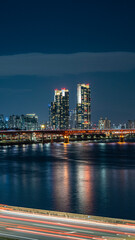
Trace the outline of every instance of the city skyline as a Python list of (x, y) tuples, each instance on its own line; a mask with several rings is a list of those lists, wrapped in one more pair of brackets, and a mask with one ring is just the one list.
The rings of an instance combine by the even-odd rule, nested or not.
[(51, 104), (48, 104), (48, 117), (47, 121), (41, 121), (38, 116), (34, 113), (30, 113), (24, 114), (25, 113), (8, 115), (8, 117), (1, 113), (0, 116), (0, 129), (14, 129), (31, 130), (48, 129), (52, 130), (69, 129), (108, 129), (135, 129), (135, 119), (128, 119), (124, 122), (117, 124), (110, 119), (104, 116), (100, 116), (97, 122), (91, 122), (91, 88), (89, 83), (82, 83), (77, 85), (76, 94), (76, 100), (77, 98), (76, 105), (72, 110), (69, 104), (70, 94), (69, 90), (65, 88), (58, 89), (54, 89), (54, 101), (51, 102)]
[(66, 2), (60, 1), (52, 1), (47, 3), (41, 0), (37, 1), (24, 1), (21, 3), (16, 0), (12, 1), (1, 2), (0, 17), (1, 30), (0, 49), (0, 110), (5, 116), (15, 114), (25, 114), (33, 112), (37, 114), (42, 121), (48, 120), (48, 105), (53, 97), (53, 89), (68, 88), (70, 93), (70, 105), (72, 110), (76, 104), (76, 85), (83, 82), (89, 82), (91, 86), (91, 92), (92, 104), (91, 108), (92, 116), (92, 122), (97, 122), (100, 117), (108, 117), (114, 123), (125, 122), (129, 119), (135, 119), (134, 113), (135, 97), (134, 93), (135, 83), (135, 33), (134, 28), (135, 16), (134, 14), (135, 2), (130, 3), (126, 0), (108, 2), (108, 0), (91, 2), (87, 0), (83, 3), (82, 1), (70, 1)]

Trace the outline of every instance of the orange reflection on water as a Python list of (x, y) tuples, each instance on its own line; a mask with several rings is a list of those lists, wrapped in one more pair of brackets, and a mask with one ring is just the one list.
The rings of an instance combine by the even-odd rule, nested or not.
[[(69, 166), (68, 162), (66, 163), (62, 163), (59, 167), (55, 168), (54, 176), (55, 184), (54, 190), (55, 202), (55, 206), (62, 211), (64, 211), (66, 208), (69, 212), (70, 210), (70, 191), (69, 174)], [(58, 180), (59, 178), (59, 182)]]
[(78, 184), (78, 199), (79, 203), (78, 205), (80, 210), (86, 212), (89, 208), (92, 213), (93, 203), (93, 191), (92, 174), (92, 166), (88, 165), (80, 165), (78, 168), (78, 180), (77, 178)]
[(126, 142), (119, 142), (117, 143), (121, 145), (126, 144)]

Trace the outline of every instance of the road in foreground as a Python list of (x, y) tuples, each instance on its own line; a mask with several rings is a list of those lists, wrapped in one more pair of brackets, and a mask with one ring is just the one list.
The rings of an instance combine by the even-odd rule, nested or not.
[(39, 215), (8, 211), (0, 210), (0, 237), (5, 237), (13, 239), (18, 239), (37, 240), (41, 239), (52, 240), (58, 240), (62, 239), (67, 240), (67, 239), (76, 240), (84, 240), (93, 239), (102, 240), (108, 239), (106, 240), (113, 239), (135, 239), (135, 222), (133, 221), (123, 224), (110, 223), (106, 223), (98, 221), (92, 221), (80, 220), (65, 218), (49, 216), (45, 216)]

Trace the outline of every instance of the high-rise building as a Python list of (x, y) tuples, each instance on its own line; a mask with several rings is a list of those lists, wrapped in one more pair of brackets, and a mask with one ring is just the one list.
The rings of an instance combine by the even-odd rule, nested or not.
[(62, 92), (62, 96), (61, 109), (61, 129), (68, 129), (69, 127), (69, 90), (64, 88), (60, 91)]
[(98, 127), (100, 130), (109, 129), (111, 128), (111, 121), (106, 118), (105, 119), (101, 118), (100, 118), (99, 122)]
[(53, 106), (55, 109), (55, 118), (54, 116), (55, 122), (55, 129), (61, 129), (61, 125), (62, 113), (62, 94), (61, 90), (57, 90), (56, 88), (54, 96), (54, 100), (53, 105), (55, 106)]
[(49, 120), (50, 118), (50, 125), (52, 129), (68, 129), (69, 127), (69, 90), (67, 89), (56, 90), (58, 89), (55, 90), (54, 98), (54, 102), (52, 102), (50, 107), (49, 109), (50, 115)]
[(90, 129), (91, 125), (91, 100), (90, 96), (91, 92), (90, 93), (90, 88), (89, 84), (78, 84), (77, 87), (77, 128), (80, 129)]

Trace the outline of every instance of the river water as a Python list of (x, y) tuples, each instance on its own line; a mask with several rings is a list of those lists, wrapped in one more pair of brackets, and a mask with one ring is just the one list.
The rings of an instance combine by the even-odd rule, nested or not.
[(76, 142), (78, 143), (64, 144), (59, 143), (49, 144), (38, 144), (18, 146), (6, 146), (0, 147), (0, 203), (5, 204), (43, 209), (87, 214), (92, 215), (130, 219), (135, 219), (135, 143), (117, 144), (119, 143), (100, 143)]

